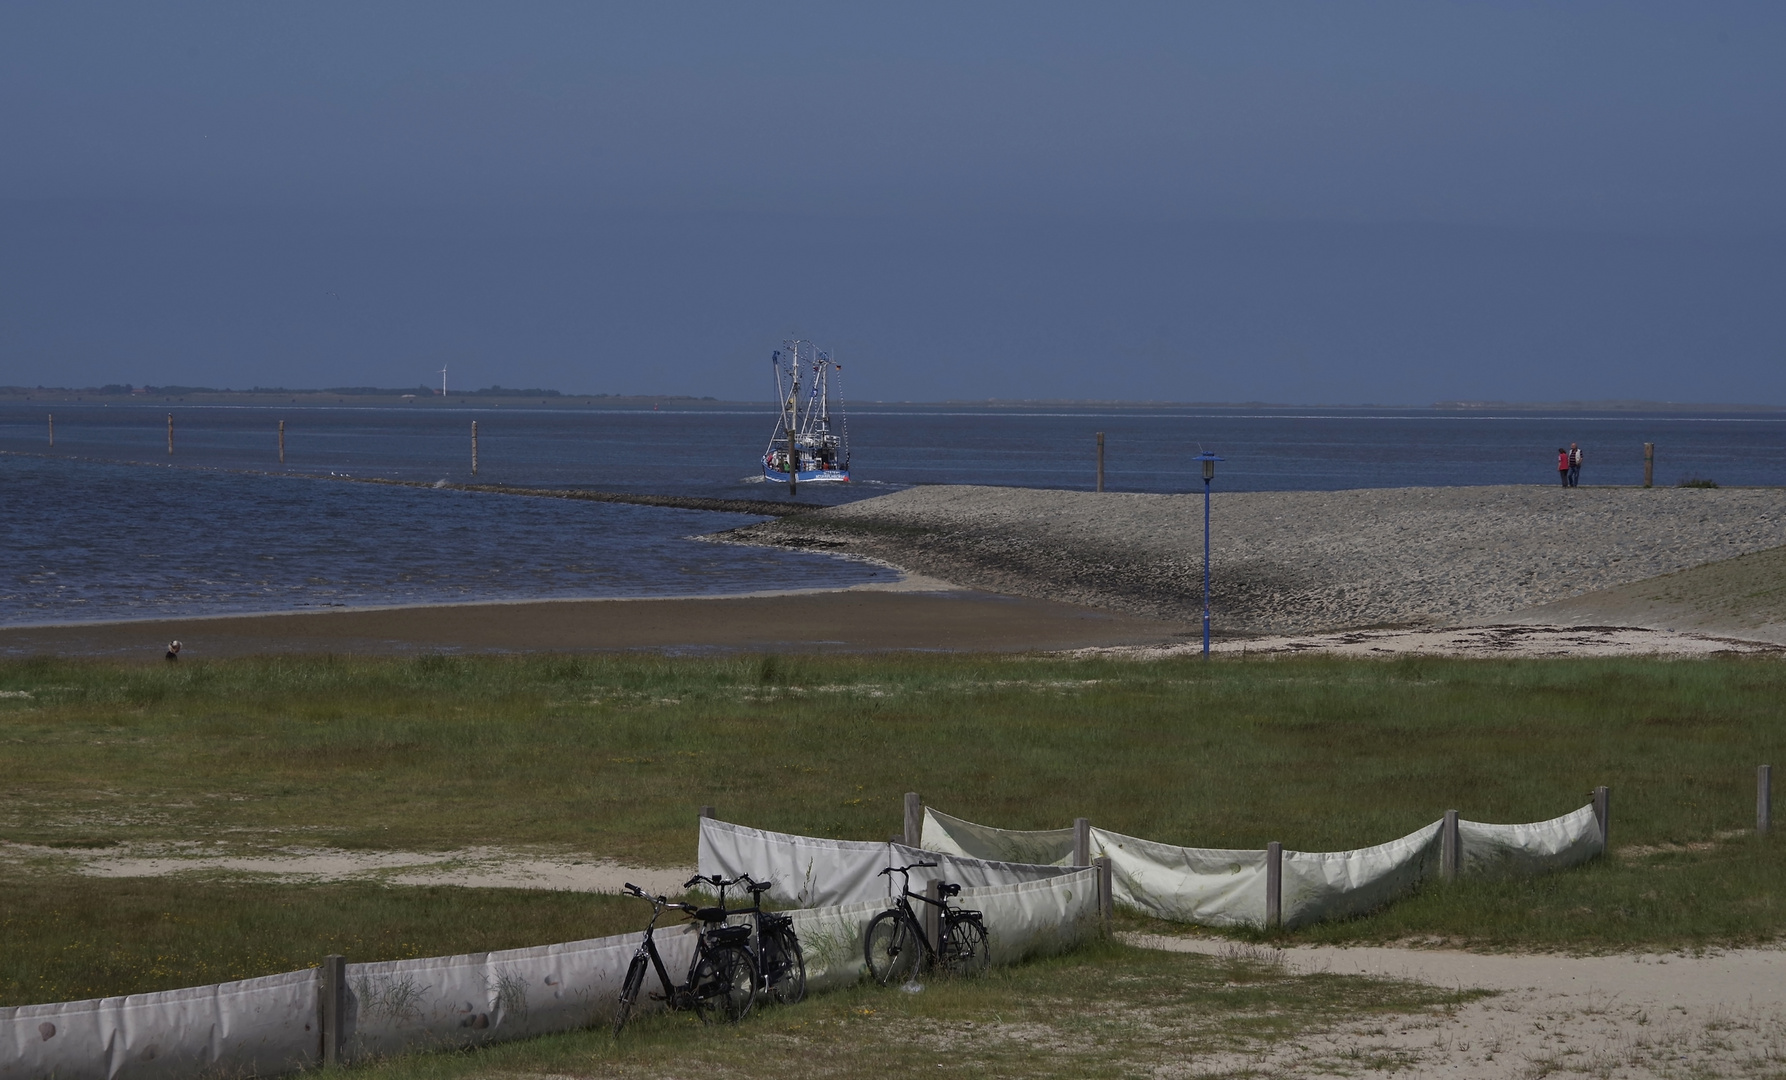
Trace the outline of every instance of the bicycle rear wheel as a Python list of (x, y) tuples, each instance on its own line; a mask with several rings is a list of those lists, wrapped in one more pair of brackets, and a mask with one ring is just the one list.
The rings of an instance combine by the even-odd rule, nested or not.
[(870, 973), (882, 986), (905, 981), (914, 976), (923, 955), (923, 945), (916, 932), (900, 910), (896, 908), (877, 915), (871, 923), (865, 936), (865, 959)]
[(743, 945), (722, 944), (711, 948), (702, 967), (704, 976), (698, 984), (691, 988), (697, 1012), (705, 1023), (738, 1022), (748, 1014), (755, 1000), (757, 988), (757, 968), (749, 952)]
[(981, 920), (976, 917), (951, 918), (946, 928), (942, 952), (939, 961), (944, 971), (951, 975), (966, 976), (978, 975), (988, 969), (990, 956), (987, 933)]
[(765, 958), (767, 989), (776, 1001), (783, 1004), (793, 1004), (803, 1000), (806, 989), (806, 971), (801, 947), (792, 926), (783, 926), (772, 931), (765, 943)]
[(649, 964), (648, 957), (641, 953), (634, 956), (624, 979), (613, 1022), (613, 1033), (617, 1038), (631, 1014), (642, 988)]

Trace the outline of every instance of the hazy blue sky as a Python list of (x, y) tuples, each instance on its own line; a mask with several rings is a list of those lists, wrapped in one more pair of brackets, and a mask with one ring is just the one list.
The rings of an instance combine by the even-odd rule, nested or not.
[(1786, 401), (1786, 4), (491, 4), (85, 4), (12, 1), (0, 6), (0, 384), (416, 385), (446, 362), (456, 383), (766, 398), (769, 350), (793, 333), (835, 347), (855, 397), (871, 398), (1043, 397), (1418, 403), (1451, 398)]

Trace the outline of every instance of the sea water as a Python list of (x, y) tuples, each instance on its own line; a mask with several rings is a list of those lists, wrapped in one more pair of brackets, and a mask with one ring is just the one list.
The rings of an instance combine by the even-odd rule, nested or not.
[[(0, 405), (0, 624), (544, 597), (706, 595), (847, 585), (886, 579), (883, 569), (837, 557), (721, 545), (692, 538), (761, 519), (735, 514), (340, 482), (343, 478), (458, 483), (471, 481), (471, 423), (478, 423), (478, 483), (787, 500), (785, 487), (762, 483), (758, 462), (775, 422), (772, 405), (637, 408), (384, 406), (236, 407), (161, 402)], [(1555, 451), (1573, 440), (1585, 449), (1583, 484), (1640, 484), (1644, 442), (1656, 443), (1655, 483), (1700, 479), (1731, 485), (1786, 483), (1786, 417), (1768, 414), (1496, 413), (1485, 411), (919, 406), (882, 404), (849, 410), (853, 483), (801, 485), (796, 501), (821, 505), (927, 483), (971, 483), (1088, 489), (1095, 483), (1095, 434), (1104, 435), (1107, 489), (1169, 493), (1201, 489), (1196, 453), (1218, 453), (1217, 491), (1523, 483), (1556, 485)], [(56, 446), (48, 446), (47, 413), (56, 413)], [(285, 421), (285, 462), (278, 458), (279, 421)], [(167, 453), (167, 417), (174, 418), (174, 453)]]

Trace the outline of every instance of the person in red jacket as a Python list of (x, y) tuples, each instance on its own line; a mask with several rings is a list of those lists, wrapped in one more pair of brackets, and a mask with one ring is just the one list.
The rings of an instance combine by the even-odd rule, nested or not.
[(1558, 448), (1557, 464), (1561, 486), (1569, 487), (1570, 454), (1565, 448)]

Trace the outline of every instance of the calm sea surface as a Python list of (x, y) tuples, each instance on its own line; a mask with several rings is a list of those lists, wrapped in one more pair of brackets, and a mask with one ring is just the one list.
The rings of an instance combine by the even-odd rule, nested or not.
[[(539, 597), (721, 594), (874, 581), (876, 568), (826, 556), (737, 548), (687, 539), (754, 520), (738, 515), (330, 482), (328, 476), (470, 481), (470, 426), (479, 424), (479, 482), (725, 497), (786, 498), (785, 490), (752, 479), (775, 418), (771, 407), (718, 406), (652, 410), (530, 407), (215, 407), (173, 403), (90, 405), (0, 404), (0, 624)], [(1043, 409), (873, 405), (849, 411), (856, 483), (802, 486), (799, 501), (831, 503), (926, 483), (970, 483), (1090, 489), (1094, 482), (1095, 431), (1106, 436), (1106, 487), (1167, 493), (1200, 487), (1192, 457), (1202, 448), (1221, 454), (1217, 490), (1333, 489), (1416, 485), (1555, 484), (1556, 447), (1581, 443), (1586, 484), (1640, 484), (1643, 442), (1655, 442), (1658, 485), (1703, 478), (1734, 486), (1786, 484), (1786, 415), (1548, 414), (1361, 410)], [(278, 421), (286, 422), (286, 462), (278, 463)], [(175, 417), (175, 451), (167, 454), (167, 415)], [(48, 447), (49, 411), (55, 412), (56, 446)]]

